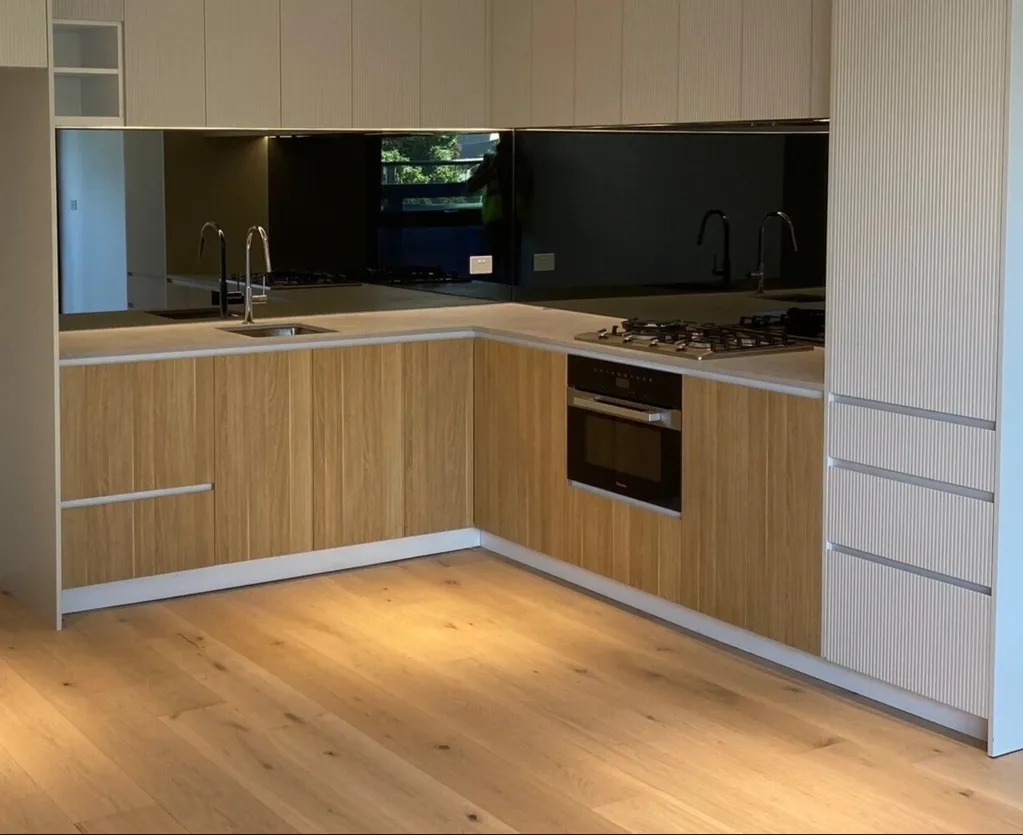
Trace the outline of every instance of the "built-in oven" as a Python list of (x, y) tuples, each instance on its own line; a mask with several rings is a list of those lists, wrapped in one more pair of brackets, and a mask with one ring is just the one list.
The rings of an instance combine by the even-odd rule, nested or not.
[(672, 512), (681, 512), (681, 483), (682, 475), (681, 424), (682, 386), (680, 376), (672, 373), (569, 354), (567, 372), (567, 467), (569, 480), (579, 486), (589, 487)]

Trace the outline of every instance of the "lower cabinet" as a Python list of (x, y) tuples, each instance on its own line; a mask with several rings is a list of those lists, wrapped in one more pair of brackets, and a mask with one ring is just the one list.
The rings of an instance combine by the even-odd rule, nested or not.
[(205, 567), (215, 564), (214, 533), (214, 492), (194, 493), (71, 508), (62, 511), (62, 587), (67, 589)]
[(309, 551), (313, 549), (312, 463), (313, 459), (312, 415), (312, 351), (302, 350), (217, 356), (215, 371), (215, 458), (216, 562), (227, 563)]
[(476, 526), (487, 532), (816, 655), (820, 652), (823, 449), (823, 402), (688, 376), (683, 378), (683, 508), (681, 519), (569, 486), (566, 471), (564, 354), (480, 339), (476, 345), (475, 390)]
[(473, 345), (470, 339), (457, 339), (349, 347), (316, 351), (313, 356), (313, 442), (316, 453), (312, 475), (314, 548), (320, 549), (472, 527)]

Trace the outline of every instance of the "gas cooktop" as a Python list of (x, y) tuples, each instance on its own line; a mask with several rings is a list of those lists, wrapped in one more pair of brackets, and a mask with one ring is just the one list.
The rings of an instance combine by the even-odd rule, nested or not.
[(671, 355), (697, 360), (811, 350), (813, 346), (809, 341), (798, 339), (788, 335), (779, 329), (761, 328), (744, 324), (732, 325), (703, 324), (678, 320), (667, 321), (645, 320), (632, 318), (611, 327), (578, 335), (577, 341), (605, 344), (652, 353)]

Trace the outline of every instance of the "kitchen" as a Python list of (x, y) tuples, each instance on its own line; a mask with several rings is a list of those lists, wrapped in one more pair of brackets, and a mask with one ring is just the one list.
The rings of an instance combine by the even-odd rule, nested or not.
[[(0, 585), (76, 645), (113, 625), (113, 611), (136, 621), (128, 644), (159, 647), (161, 674), (197, 663), (164, 642), (184, 620), (220, 647), (212, 613), (235, 598), (273, 611), (274, 590), (295, 605), (271, 616), (308, 645), (332, 616), (331, 594), (371, 616), (376, 576), (399, 597), (484, 578), (565, 601), (565, 588), (441, 554), (478, 547), (687, 630), (658, 628), (669, 642), (694, 633), (977, 740), (996, 756), (1019, 748), (1017, 617), (1005, 604), (1016, 592), (1013, 519), (996, 511), (1015, 496), (1015, 419), (1004, 395), (1016, 372), (1012, 332), (1016, 153), (1020, 13), (1015, 2), (943, 3), (939, 14), (916, 2), (752, 0), (724, 4), (669, 0), (507, 3), (324, 3), (217, 0), (186, 4), (205, 36), (205, 72), (168, 38), (132, 39), (147, 15), (191, 38), (189, 19), (130, 0), (75, 10), (123, 36), (124, 62), (104, 73), (59, 73), (48, 60), (0, 74), (0, 97), (13, 117), (2, 130), (4, 191), (22, 198), (4, 213), (0, 266), (8, 291), (4, 322), (9, 384), (3, 462), (12, 479), (2, 518), (9, 547), (0, 566)], [(91, 125), (256, 131), (283, 145), (285, 132), (357, 127), (378, 142), (395, 129), (496, 125), (527, 153), (532, 211), (491, 255), (503, 281), (450, 282), (503, 285), (497, 300), (447, 290), (373, 286), (418, 300), (357, 312), (274, 307), (274, 295), (321, 292), (269, 286), (269, 302), (251, 306), (256, 323), (222, 322), (210, 288), (205, 322), (66, 328), (58, 303), (60, 136)], [(757, 206), (752, 224), (730, 205), (678, 199), (697, 220), (677, 229), (668, 211), (636, 226), (670, 228), (674, 249), (649, 255), (654, 266), (687, 251), (702, 265), (595, 292), (601, 259), (613, 278), (628, 241), (607, 247), (592, 194), (620, 195), (620, 166), (580, 180), (572, 148), (603, 155), (662, 143), (772, 140), (772, 133), (685, 127), (691, 123), (818, 125), (827, 117), (827, 240), (786, 205)], [(931, 731), (937, 757), (916, 775), (922, 796), (949, 779), (993, 814), (1011, 815), (968, 756)], [(123, 114), (53, 115), (50, 96), (71, 77), (112, 76), (125, 85)], [(253, 68), (252, 50), (224, 40), (242, 7), (271, 9), (277, 72)], [(321, 60), (316, 40), (351, 44), (349, 73), (312, 73), (322, 82), (313, 96), (288, 73)], [(91, 702), (49, 687), (44, 665), (3, 655), (3, 662), (68, 716)], [(574, 825), (653, 829), (617, 789), (599, 793), (603, 818)], [(362, 566), (374, 568), (132, 609), (103, 609)], [(246, 704), (245, 687), (203, 674), (202, 682), (228, 704)], [(731, 292), (691, 293), (650, 285), (720, 281), (731, 266)], [(421, 652), (488, 658), (440, 632)], [(557, 175), (584, 196), (575, 217), (557, 211)], [(871, 712), (884, 733), (910, 746), (918, 727)], [(629, 686), (671, 712), (670, 688), (628, 677)], [(575, 688), (600, 661), (575, 635)], [(541, 828), (477, 801), (476, 821)], [(840, 752), (856, 734), (848, 725), (809, 749)], [(564, 127), (667, 124), (675, 128), (572, 133)], [(678, 827), (684, 797), (669, 792), (661, 825)], [(219, 291), (217, 245), (207, 240), (203, 272)], [(379, 235), (363, 235), (365, 268), (380, 268)], [(563, 235), (574, 225), (594, 232), (573, 258)], [(228, 258), (244, 264), (246, 229), (228, 234)], [(817, 249), (826, 269), (783, 281)], [(281, 799), (280, 820), (308, 829), (312, 820)], [(144, 72), (144, 59), (177, 62), (174, 77)], [(826, 270), (827, 348), (820, 347), (821, 279)], [(372, 637), (406, 658), (414, 649), (384, 631)], [(164, 786), (151, 774), (145, 792), (165, 811)], [(174, 727), (198, 744), (210, 722)], [(507, 745), (480, 728), (462, 729), (485, 746)], [(729, 252), (716, 214), (719, 208), (732, 217)], [(202, 113), (183, 91), (190, 81), (204, 91)], [(252, 231), (250, 265), (264, 255), (259, 229)], [(74, 25), (44, 19), (46, 40)], [(376, 55), (391, 55), (383, 73), (366, 72)], [(969, 351), (946, 333), (977, 333)], [(269, 257), (279, 238), (270, 203)], [(428, 613), (410, 602), (401, 623)], [(588, 610), (573, 595), (562, 612)], [(263, 669), (286, 670), (262, 651)], [(563, 222), (539, 228), (545, 210)], [(717, 676), (730, 662), (704, 660)], [(35, 654), (50, 652), (29, 629)], [(933, 777), (961, 762), (954, 778)], [(335, 299), (360, 287), (329, 289)]]

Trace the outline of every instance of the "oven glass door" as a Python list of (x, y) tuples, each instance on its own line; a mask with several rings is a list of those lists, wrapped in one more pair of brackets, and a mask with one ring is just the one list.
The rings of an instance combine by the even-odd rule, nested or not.
[(597, 412), (571, 405), (568, 409), (568, 476), (570, 480), (674, 511), (681, 511), (681, 434), (678, 429)]

